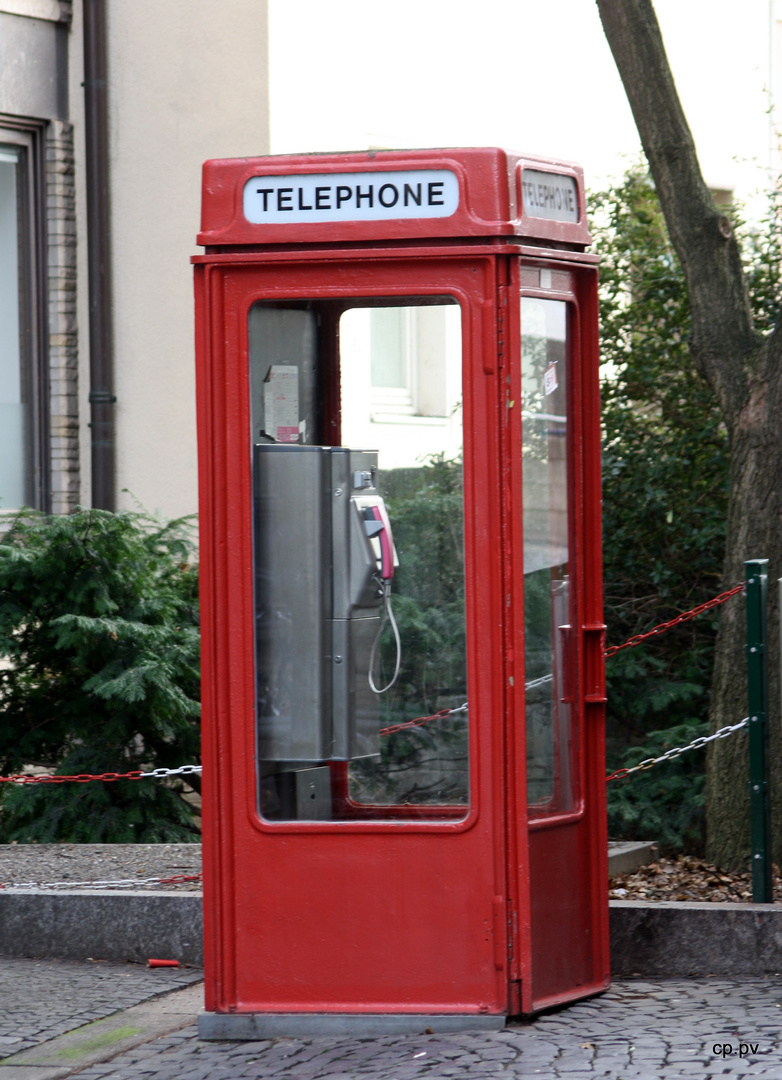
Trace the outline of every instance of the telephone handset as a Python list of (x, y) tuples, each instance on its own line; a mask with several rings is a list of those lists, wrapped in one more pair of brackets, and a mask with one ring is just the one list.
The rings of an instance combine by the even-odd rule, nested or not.
[[(368, 495), (358, 494), (353, 496), (368, 543), (374, 568), (371, 573), (371, 581), (367, 582), (374, 594), (370, 602), (373, 606), (380, 602), (383, 606), (383, 614), (371, 649), (367, 675), (370, 688), (376, 694), (383, 694), (395, 684), (401, 665), (401, 641), (391, 606), (391, 584), (398, 561), (394, 544), (392, 531), (384, 500), (378, 494)], [(393, 678), (381, 689), (375, 684), (372, 672), (381, 635), (387, 620), (391, 625), (396, 643), (396, 662)], [(374, 475), (355, 472), (354, 483), (358, 488), (374, 487)], [(362, 595), (368, 598), (368, 590), (364, 589)]]
[(372, 505), (365, 507), (363, 511), (366, 533), (370, 540), (377, 539), (380, 549), (380, 556), (378, 570), (383, 581), (390, 582), (394, 575), (396, 560), (392, 531), (384, 502), (382, 500)]

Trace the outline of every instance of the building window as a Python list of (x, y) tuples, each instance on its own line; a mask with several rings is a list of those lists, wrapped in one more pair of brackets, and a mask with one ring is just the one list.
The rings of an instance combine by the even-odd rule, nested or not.
[(387, 468), (418, 468), (422, 461), (439, 456), (455, 461), (462, 453), (462, 427), (461, 404), (462, 359), (461, 307), (455, 300), (439, 297), (435, 299), (423, 298), (413, 305), (383, 301), (346, 310), (340, 318), (340, 369), (342, 412), (342, 437), (352, 439), (352, 444), (379, 450)]
[(370, 312), (370, 356), (372, 395), (373, 406), (390, 412), (413, 414), (415, 410), (412, 376), (415, 370), (415, 338), (414, 327), (415, 309), (407, 307), (377, 308)]
[(48, 509), (45, 360), (43, 354), (43, 311), (41, 182), (39, 132), (0, 127), (0, 511), (13, 510), (25, 505)]
[[(436, 417), (447, 417), (449, 410), (446, 359), (455, 350), (447, 348), (446, 341), (459, 330), (458, 313), (455, 308), (437, 306), (377, 308), (369, 312), (372, 403), (375, 414), (394, 414)], [(460, 341), (455, 354), (457, 368), (460, 361)]]

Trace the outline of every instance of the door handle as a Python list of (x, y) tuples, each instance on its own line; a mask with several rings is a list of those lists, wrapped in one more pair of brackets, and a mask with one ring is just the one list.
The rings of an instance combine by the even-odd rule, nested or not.
[(603, 622), (586, 623), (583, 628), (584, 640), (584, 673), (585, 701), (591, 703), (603, 703), (607, 702), (605, 683), (605, 642), (606, 626)]

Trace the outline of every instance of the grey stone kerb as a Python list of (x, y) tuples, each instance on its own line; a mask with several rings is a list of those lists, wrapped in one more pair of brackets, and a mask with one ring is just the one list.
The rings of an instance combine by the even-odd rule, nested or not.
[(709, 975), (763, 975), (782, 971), (782, 906), (771, 904), (752, 904), (661, 902), (650, 904), (634, 901), (612, 901), (610, 917), (612, 974), (619, 976), (637, 973), (649, 976)]
[(0, 955), (84, 960), (88, 958), (109, 960), (144, 962), (151, 958), (175, 959), (196, 966), (203, 966), (203, 932), (202, 897), (200, 893), (163, 893), (150, 891), (116, 892), (73, 890), (56, 891), (40, 890), (21, 891), (3, 890), (0, 894)]
[[(0, 890), (0, 955), (142, 961), (153, 957), (171, 959), (198, 966), (203, 964), (201, 893), (120, 892), (31, 890), (25, 891)], [(772, 905), (612, 901), (610, 914), (612, 974), (618, 977), (631, 974), (673, 976), (704, 974), (740, 976), (782, 972), (782, 906)]]

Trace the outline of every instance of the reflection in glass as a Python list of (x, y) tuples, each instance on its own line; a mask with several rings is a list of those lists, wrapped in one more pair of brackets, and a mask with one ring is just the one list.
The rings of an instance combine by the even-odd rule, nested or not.
[(530, 298), (521, 299), (522, 336), (522, 420), (526, 717), (528, 798), (530, 805), (546, 812), (566, 811), (574, 805), (572, 762), (572, 647), (568, 508), (567, 335), (567, 310), (565, 302)]

